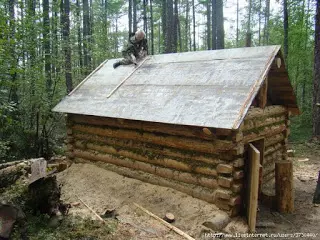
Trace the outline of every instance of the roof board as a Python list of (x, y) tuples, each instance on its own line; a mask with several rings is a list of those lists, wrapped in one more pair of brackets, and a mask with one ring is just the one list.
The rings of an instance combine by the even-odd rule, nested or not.
[[(274, 57), (279, 51), (280, 46), (264, 46), (264, 47), (230, 49), (210, 51), (203, 51), (149, 56), (141, 66), (137, 68), (131, 65), (127, 66), (121, 66), (114, 70), (112, 66), (116, 59), (107, 61), (88, 77), (79, 88), (63, 99), (53, 110), (60, 112), (118, 118), (175, 124), (232, 129), (238, 128), (269, 69)], [(126, 78), (125, 82), (108, 98), (107, 96)]]

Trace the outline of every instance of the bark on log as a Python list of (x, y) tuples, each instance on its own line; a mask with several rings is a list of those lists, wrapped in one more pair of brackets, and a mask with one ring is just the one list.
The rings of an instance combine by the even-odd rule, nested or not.
[(248, 143), (248, 142), (263, 136), (266, 137), (270, 137), (277, 134), (281, 133), (286, 130), (286, 125), (284, 124), (280, 124), (278, 125), (269, 127), (265, 127), (262, 131), (256, 132), (250, 132), (246, 134), (244, 134), (244, 140), (243, 138), (244, 143)]
[(268, 146), (274, 145), (278, 143), (280, 143), (284, 141), (286, 139), (283, 133), (278, 133), (280, 134), (277, 134), (271, 137), (266, 138), (265, 143), (265, 147), (270, 147)]
[(292, 162), (288, 161), (278, 161), (280, 162), (276, 162), (275, 168), (276, 194), (276, 198), (277, 208), (279, 212), (284, 213), (291, 213), (294, 211), (294, 207), (293, 178), (293, 166)]
[(142, 131), (154, 133), (162, 133), (171, 135), (191, 137), (202, 138), (202, 139), (213, 140), (222, 137), (223, 139), (227, 136), (235, 136), (237, 132), (232, 130), (225, 129), (207, 128), (212, 134), (207, 134), (203, 131), (203, 127), (189, 126), (175, 125), (162, 123), (148, 122), (133, 120), (120, 119), (112, 118), (106, 118), (93, 116), (75, 115), (71, 115), (70, 118), (74, 123), (81, 124), (87, 124), (99, 126), (109, 126), (111, 127)]
[(87, 141), (92, 143), (96, 143), (113, 146), (116, 148), (120, 147), (120, 148), (133, 150), (134, 151), (141, 151), (142, 148), (146, 152), (165, 155), (165, 156), (182, 158), (186, 159), (190, 159), (203, 162), (214, 165), (225, 162), (222, 160), (230, 161), (236, 159), (236, 156), (232, 155), (231, 153), (225, 152), (218, 154), (199, 153), (199, 152), (192, 151), (192, 149), (187, 150), (161, 146), (154, 144), (143, 142), (136, 140), (120, 139), (108, 137), (87, 134), (81, 133), (75, 133), (74, 137), (76, 141)]
[(254, 129), (258, 128), (262, 128), (262, 127), (274, 125), (278, 123), (285, 123), (286, 121), (286, 116), (284, 115), (280, 115), (282, 116), (269, 117), (264, 119), (258, 120), (259, 119), (244, 120), (244, 125), (242, 129), (243, 132), (247, 132)]
[(153, 174), (158, 175), (162, 177), (169, 178), (179, 181), (191, 184), (198, 185), (212, 189), (217, 188), (217, 180), (213, 178), (209, 178), (199, 174), (195, 174), (184, 172), (177, 171), (170, 169), (157, 166), (148, 163), (137, 161), (127, 158), (121, 159), (109, 154), (102, 154), (92, 151), (84, 151), (76, 149), (74, 151), (75, 157), (77, 157), (90, 160), (101, 161), (125, 167), (144, 171)]
[[(211, 203), (214, 203), (215, 191), (214, 189), (211, 189), (197, 185), (190, 184), (178, 181), (171, 179), (167, 179), (159, 176), (144, 172), (140, 170), (135, 170), (124, 167), (111, 164), (104, 162), (95, 163), (101, 167), (112, 171), (124, 176), (136, 179), (153, 184), (171, 188), (175, 189), (181, 192), (185, 193), (194, 197), (199, 196), (198, 198)], [(80, 158), (75, 158), (76, 161), (84, 163), (88, 162), (92, 163), (91, 161)]]
[(192, 149), (196, 151), (207, 153), (215, 153), (227, 151), (233, 151), (237, 154), (239, 154), (238, 144), (229, 141), (219, 140), (210, 141), (202, 140), (191, 138), (187, 138), (172, 136), (162, 135), (158, 135), (151, 133), (145, 133), (147, 132), (140, 133), (136, 131), (128, 130), (117, 129), (105, 128), (92, 127), (84, 125), (74, 125), (72, 128), (73, 130), (78, 131), (85, 133), (95, 134), (101, 136), (105, 136), (109, 137), (120, 138), (130, 140), (135, 140), (171, 147), (182, 149)]
[(265, 149), (265, 156), (269, 155), (282, 148), (283, 148), (283, 144), (279, 143), (278, 143), (274, 145), (272, 145), (270, 146)]
[(109, 154), (121, 156), (140, 161), (165, 167), (183, 171), (192, 172), (213, 176), (217, 176), (217, 172), (213, 166), (208, 164), (202, 163), (201, 162), (202, 166), (196, 166), (197, 162), (189, 161), (186, 159), (178, 159), (178, 160), (159, 155), (154, 156), (152, 152), (149, 152), (144, 155), (134, 152), (127, 150), (117, 149), (111, 146), (103, 145), (103, 146), (90, 143), (84, 144), (78, 141), (75, 144), (76, 147), (80, 149), (88, 149), (97, 151)]
[(286, 114), (287, 112), (286, 108), (282, 106), (268, 106), (268, 107), (264, 109), (258, 108), (251, 108), (248, 112), (245, 118), (247, 120), (258, 118), (264, 118), (270, 116), (278, 115), (282, 114)]
[(31, 161), (26, 161), (28, 162), (24, 162), (18, 163), (14, 165), (9, 166), (0, 170), (0, 188), (3, 188), (8, 186), (12, 184), (17, 180), (23, 175), (24, 175), (28, 172), (30, 172), (31, 165)]

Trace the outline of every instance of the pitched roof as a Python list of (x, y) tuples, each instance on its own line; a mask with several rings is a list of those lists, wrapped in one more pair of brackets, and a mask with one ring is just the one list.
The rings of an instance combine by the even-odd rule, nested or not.
[[(268, 72), (276, 55), (280, 53), (280, 46), (262, 46), (264, 47), (244, 48), (179, 53), (148, 56), (136, 69), (133, 65), (119, 67), (114, 70), (112, 66), (116, 59), (112, 59), (104, 62), (92, 73), (70, 94), (63, 99), (53, 110), (59, 112), (89, 115), (175, 124), (231, 129), (237, 129), (242, 121)], [(292, 109), (297, 109), (295, 98), (286, 72), (282, 73), (286, 79), (282, 81), (286, 88), (287, 93), (292, 96), (289, 100), (285, 97), (281, 104), (290, 105)], [(272, 91), (273, 99), (281, 102), (281, 96), (277, 96), (277, 91)], [(120, 87), (116, 88), (122, 81), (123, 83)]]

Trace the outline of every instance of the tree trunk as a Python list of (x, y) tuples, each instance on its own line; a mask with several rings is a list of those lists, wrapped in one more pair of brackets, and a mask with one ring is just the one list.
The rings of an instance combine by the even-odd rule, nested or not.
[[(162, 28), (163, 42), (163, 46), (165, 46), (167, 42), (167, 8), (166, 4), (167, 6), (167, 2), (166, 0), (162, 0), (162, 10), (161, 14), (162, 14), (161, 18), (162, 22)], [(167, 51), (166, 50), (165, 48), (163, 52)]]
[(192, 4), (193, 20), (193, 51), (196, 51), (196, 43), (195, 34), (196, 36), (195, 29), (195, 5), (194, 0), (192, 0)]
[(216, 3), (217, 3), (216, 8), (217, 6), (217, 22), (217, 49), (224, 49), (224, 27), (223, 10), (223, 0), (217, 0)]
[(80, 69), (80, 76), (82, 76), (83, 62), (82, 44), (81, 27), (81, 19), (80, 12), (81, 10), (79, 0), (76, 1), (76, 6), (77, 24), (77, 38), (78, 44), (77, 42), (78, 50), (79, 63)]
[(129, 2), (128, 13), (128, 18), (129, 32), (129, 36), (132, 32), (132, 0), (127, 1)]
[(178, 0), (175, 0), (174, 2), (174, 6), (173, 23), (174, 23), (173, 30), (173, 44), (172, 42), (173, 48), (173, 52), (177, 53), (178, 39)]
[(237, 0), (237, 12), (236, 27), (237, 25), (236, 30), (236, 46), (239, 47), (239, 0)]
[(10, 18), (9, 22), (10, 32), (10, 37), (9, 35), (10, 42), (8, 45), (10, 49), (10, 55), (11, 53), (10, 60), (10, 69), (11, 83), (11, 87), (9, 97), (9, 101), (11, 101), (17, 104), (18, 104), (18, 97), (17, 90), (18, 92), (17, 81), (17, 64), (18, 64), (17, 60), (17, 56), (15, 48), (16, 48), (15, 43), (16, 42), (15, 35), (16, 30), (15, 27), (15, 11), (14, 7), (15, 1), (13, 0), (9, 0), (9, 14)]
[(179, 42), (179, 51), (181, 52), (183, 51), (182, 46), (183, 46), (182, 42), (181, 27), (179, 16), (178, 14), (177, 16), (177, 27)]
[(210, 17), (211, 13), (210, 8), (210, 4), (209, 0), (207, 0), (206, 4), (207, 14), (206, 12), (207, 20), (207, 37), (206, 35), (207, 39), (207, 49), (210, 50), (211, 48), (211, 24), (210, 26), (211, 21)]
[(269, 24), (270, 8), (270, 0), (266, 0), (265, 17), (264, 35), (264, 45), (268, 45), (269, 43)]
[(45, 56), (44, 61), (45, 59), (45, 68), (46, 86), (47, 94), (50, 95), (51, 93), (52, 86), (51, 71), (51, 61), (50, 42), (50, 29), (49, 10), (49, 0), (44, 0), (42, 1), (43, 7), (43, 47)]
[(212, 48), (213, 50), (217, 49), (217, 40), (216, 42), (217, 36), (217, 11), (215, 10), (217, 10), (216, 6), (217, 8), (216, 0), (212, 0)]
[(246, 47), (251, 47), (251, 14), (252, 4), (252, 0), (249, 0), (248, 13), (247, 25), (246, 40)]
[[(154, 55), (154, 32), (153, 17), (153, 5), (152, 0), (150, 0), (150, 19), (151, 35), (151, 55)], [(160, 42), (160, 39), (159, 40)]]
[(258, 14), (259, 16), (258, 29), (259, 27), (258, 34), (258, 40), (259, 38), (258, 42), (260, 47), (261, 43), (261, 9), (262, 3), (261, 5), (261, 0), (259, 0), (259, 10)]
[(165, 32), (166, 32), (165, 53), (172, 53), (174, 50), (174, 24), (173, 19), (174, 21), (173, 10), (173, 1), (171, 0), (167, 0), (166, 3), (166, 23), (167, 28)]
[(186, 10), (185, 27), (185, 33), (186, 31), (185, 40), (185, 49), (183, 50), (187, 51), (192, 48), (189, 48), (189, 44), (190, 34), (189, 35), (190, 30), (190, 26), (189, 13), (190, 9), (189, 0), (187, 0), (186, 5)]
[(147, 0), (143, 0), (143, 28), (146, 35), (146, 39), (147, 37), (147, 29), (148, 31), (147, 26)]
[(88, 75), (90, 72), (90, 63), (89, 46), (89, 26), (90, 22), (89, 15), (89, 9), (88, 0), (83, 0), (83, 45), (84, 55), (84, 59), (85, 75)]
[(285, 60), (287, 60), (288, 52), (288, 15), (287, 0), (283, 0), (283, 5), (284, 21), (284, 54)]
[(63, 46), (65, 61), (65, 77), (67, 93), (71, 92), (73, 87), (72, 86), (72, 76), (71, 61), (71, 57), (70, 38), (69, 40), (70, 32), (70, 17), (69, 19), (70, 11), (70, 4), (69, 0), (64, 0), (63, 5), (63, 15), (62, 13), (63, 19), (63, 30), (62, 28), (63, 34)]
[(133, 2), (133, 32), (136, 32), (137, 30), (137, 0), (132, 0)]
[(314, 61), (314, 71), (313, 90), (313, 136), (318, 138), (319, 140), (320, 138), (320, 1), (318, 0), (317, 3), (316, 9), (315, 26), (315, 40)]

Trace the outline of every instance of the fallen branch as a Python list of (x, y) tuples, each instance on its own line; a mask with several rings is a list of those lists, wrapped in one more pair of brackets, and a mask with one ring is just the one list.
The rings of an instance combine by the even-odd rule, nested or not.
[(152, 213), (146, 209), (136, 203), (134, 203), (134, 205), (144, 212), (148, 214), (150, 216), (154, 218), (170, 229), (174, 231), (180, 235), (181, 236), (185, 237), (187, 239), (192, 240), (196, 240), (181, 230), (165, 221)]
[(107, 222), (102, 218), (89, 206), (78, 196), (76, 194), (76, 196), (89, 210), (101, 221), (105, 224)]

